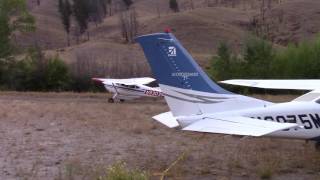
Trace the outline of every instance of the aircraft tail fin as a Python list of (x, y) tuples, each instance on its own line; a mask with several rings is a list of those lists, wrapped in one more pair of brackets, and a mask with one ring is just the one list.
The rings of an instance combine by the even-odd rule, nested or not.
[[(143, 49), (146, 57), (151, 67), (153, 73), (157, 80), (169, 106), (174, 117), (175, 116), (194, 115), (211, 112), (217, 112), (227, 110), (234, 108), (241, 108), (239, 103), (235, 104), (234, 98), (239, 97), (239, 95), (234, 94), (224, 89), (210, 79), (176, 38), (172, 33), (157, 33), (148, 35), (141, 36), (136, 39), (139, 42)], [(223, 102), (230, 102), (222, 106), (220, 104), (213, 107), (212, 104), (217, 104)], [(249, 100), (242, 95), (240, 98), (247, 100)]]

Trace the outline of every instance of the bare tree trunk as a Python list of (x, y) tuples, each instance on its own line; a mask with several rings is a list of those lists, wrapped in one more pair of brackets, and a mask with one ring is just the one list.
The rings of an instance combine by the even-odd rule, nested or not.
[(193, 0), (190, 0), (190, 4), (192, 11), (194, 8), (194, 4)]
[(122, 37), (124, 38), (127, 43), (132, 43), (134, 38), (138, 33), (139, 24), (138, 23), (136, 12), (134, 8), (131, 9), (126, 11), (124, 11), (119, 14), (119, 18), (121, 30)]
[(67, 33), (67, 45), (69, 48), (70, 44), (70, 33)]
[(157, 9), (158, 18), (162, 17), (161, 16), (160, 11), (160, 7), (159, 0), (157, 0), (156, 11)]
[(236, 6), (236, 0), (232, 0), (231, 4), (232, 8), (235, 8)]

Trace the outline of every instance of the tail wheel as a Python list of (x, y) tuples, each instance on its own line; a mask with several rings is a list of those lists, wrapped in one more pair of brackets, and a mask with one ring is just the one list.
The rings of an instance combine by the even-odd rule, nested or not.
[(114, 99), (113, 98), (109, 98), (108, 101), (110, 103), (114, 103)]

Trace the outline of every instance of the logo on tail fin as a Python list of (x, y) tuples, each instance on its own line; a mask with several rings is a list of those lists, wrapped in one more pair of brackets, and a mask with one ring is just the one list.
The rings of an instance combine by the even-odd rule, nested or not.
[(171, 57), (176, 57), (177, 55), (176, 51), (177, 53), (176, 48), (177, 47), (171, 46), (167, 49), (169, 49), (168, 52), (168, 56)]
[(178, 72), (170, 74), (174, 77), (181, 77), (185, 80), (188, 80), (190, 76), (191, 77), (196, 77), (200, 75), (198, 74), (200, 73), (196, 72), (191, 73), (193, 72)]

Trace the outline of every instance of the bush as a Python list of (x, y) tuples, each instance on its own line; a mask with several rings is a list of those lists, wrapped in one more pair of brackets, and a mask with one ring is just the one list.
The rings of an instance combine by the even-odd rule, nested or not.
[(24, 91), (59, 91), (68, 90), (70, 86), (71, 80), (68, 67), (58, 56), (51, 58), (46, 58), (40, 50), (30, 50), (27, 55), (25, 59), (19, 61), (15, 59), (11, 58), (7, 59), (2, 62), (0, 74), (2, 74), (1, 79), (1, 85), (2, 89)]
[(46, 89), (49, 90), (60, 91), (69, 89), (71, 80), (69, 73), (69, 70), (66, 64), (57, 56), (55, 58), (49, 59), (47, 66), (45, 75)]
[(109, 168), (108, 168), (106, 176), (102, 176), (97, 179), (100, 180), (145, 180), (149, 179), (147, 174), (145, 172), (134, 170), (128, 170), (126, 167), (124, 163), (117, 163)]
[(297, 45), (290, 45), (284, 49), (275, 49), (270, 42), (256, 38), (252, 38), (247, 41), (243, 53), (239, 55), (233, 55), (226, 44), (221, 44), (218, 49), (218, 55), (211, 59), (210, 75), (218, 80), (224, 80), (234, 78), (264, 79), (268, 78), (281, 79), (307, 79), (320, 78), (320, 72), (318, 68), (320, 65), (320, 37), (313, 42), (304, 42)]
[(282, 50), (278, 51), (274, 60), (272, 64), (272, 69), (274, 70), (273, 77), (284, 78), (298, 78), (302, 79), (305, 78), (312, 79), (316, 79), (320, 77), (319, 64), (320, 66), (320, 36), (313, 42), (304, 42), (297, 45), (289, 45), (287, 49)]

